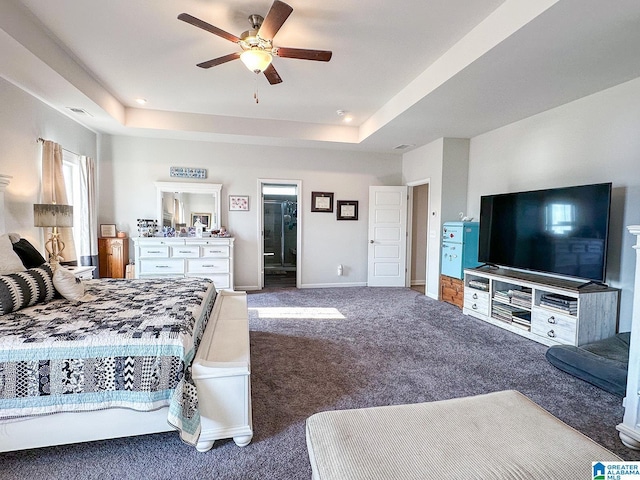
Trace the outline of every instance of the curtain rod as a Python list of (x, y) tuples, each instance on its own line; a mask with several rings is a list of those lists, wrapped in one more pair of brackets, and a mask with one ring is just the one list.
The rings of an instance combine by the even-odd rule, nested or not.
[[(72, 151), (64, 148), (65, 147), (61, 147), (63, 151), (65, 151), (74, 155), (81, 156), (83, 156), (82, 155)], [(45, 139), (41, 138), (43, 137), (38, 137), (37, 140), (37, 142), (45, 142)]]

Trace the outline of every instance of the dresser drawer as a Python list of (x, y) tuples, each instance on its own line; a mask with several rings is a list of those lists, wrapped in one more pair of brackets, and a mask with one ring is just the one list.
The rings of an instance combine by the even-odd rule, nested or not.
[(152, 246), (140, 246), (140, 258), (165, 258), (169, 256), (169, 246), (160, 246), (154, 245)]
[(229, 246), (223, 245), (207, 245), (201, 247), (201, 257), (220, 257), (225, 258), (229, 257), (229, 253), (230, 251)]
[(537, 307), (532, 310), (531, 332), (546, 337), (551, 338), (561, 343), (575, 345), (576, 341), (577, 325), (576, 318), (542, 308)]
[(189, 277), (194, 277), (207, 278), (212, 280), (217, 290), (226, 289), (231, 289), (230, 280), (230, 274), (206, 274), (202, 273), (198, 274), (196, 273), (186, 275)]
[(202, 258), (198, 259), (191, 259), (187, 261), (187, 267), (186, 274), (206, 274), (229, 273), (229, 259), (209, 259)]
[(464, 307), (468, 309), (473, 310), (485, 316), (489, 316), (489, 292), (484, 292), (476, 289), (470, 288), (464, 288)]
[(147, 275), (151, 274), (155, 275), (164, 274), (184, 274), (184, 261), (177, 259), (165, 259), (147, 259), (140, 261), (140, 273)]
[(183, 245), (179, 246), (171, 246), (171, 256), (174, 258), (196, 258), (200, 257), (200, 250), (199, 246), (193, 245)]

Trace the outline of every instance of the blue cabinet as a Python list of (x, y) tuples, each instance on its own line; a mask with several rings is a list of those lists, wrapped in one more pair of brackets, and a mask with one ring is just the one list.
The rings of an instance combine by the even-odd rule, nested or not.
[(479, 265), (478, 258), (478, 242), (479, 224), (476, 222), (448, 222), (443, 225), (442, 241), (441, 274), (462, 280), (464, 269), (469, 268), (473, 268)]

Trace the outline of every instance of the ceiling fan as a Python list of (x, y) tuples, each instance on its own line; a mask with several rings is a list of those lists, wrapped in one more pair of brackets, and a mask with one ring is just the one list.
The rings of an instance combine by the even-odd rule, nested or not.
[(197, 64), (201, 68), (210, 68), (239, 58), (252, 71), (258, 74), (262, 71), (271, 85), (281, 83), (282, 79), (271, 62), (274, 55), (279, 57), (329, 62), (332, 55), (332, 51), (314, 50), (273, 46), (273, 39), (293, 10), (291, 6), (279, 0), (275, 0), (265, 18), (254, 13), (248, 17), (252, 28), (238, 37), (186, 13), (178, 15), (178, 19), (207, 31), (239, 45), (243, 51), (233, 53)]

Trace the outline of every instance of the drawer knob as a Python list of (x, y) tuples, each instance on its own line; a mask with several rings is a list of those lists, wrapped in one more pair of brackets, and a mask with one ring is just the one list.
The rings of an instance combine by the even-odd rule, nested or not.
[(474, 299), (478, 299), (478, 297), (476, 293), (474, 293), (472, 297)]
[(554, 331), (555, 330), (550, 330), (547, 334), (549, 337), (554, 338), (556, 337), (556, 335)]
[(209, 268), (214, 268), (217, 266), (213, 265), (209, 265), (203, 264), (202, 267)]
[(148, 251), (148, 253), (156, 254), (160, 254), (164, 252), (160, 251)]
[(472, 305), (472, 309), (477, 310), (478, 308), (476, 304), (475, 303)]
[(552, 317), (549, 317), (547, 321), (548, 321), (548, 323), (552, 324), (556, 324), (557, 322), (554, 316), (550, 316)]
[(169, 266), (167, 265), (156, 265), (156, 268), (169, 268)]

